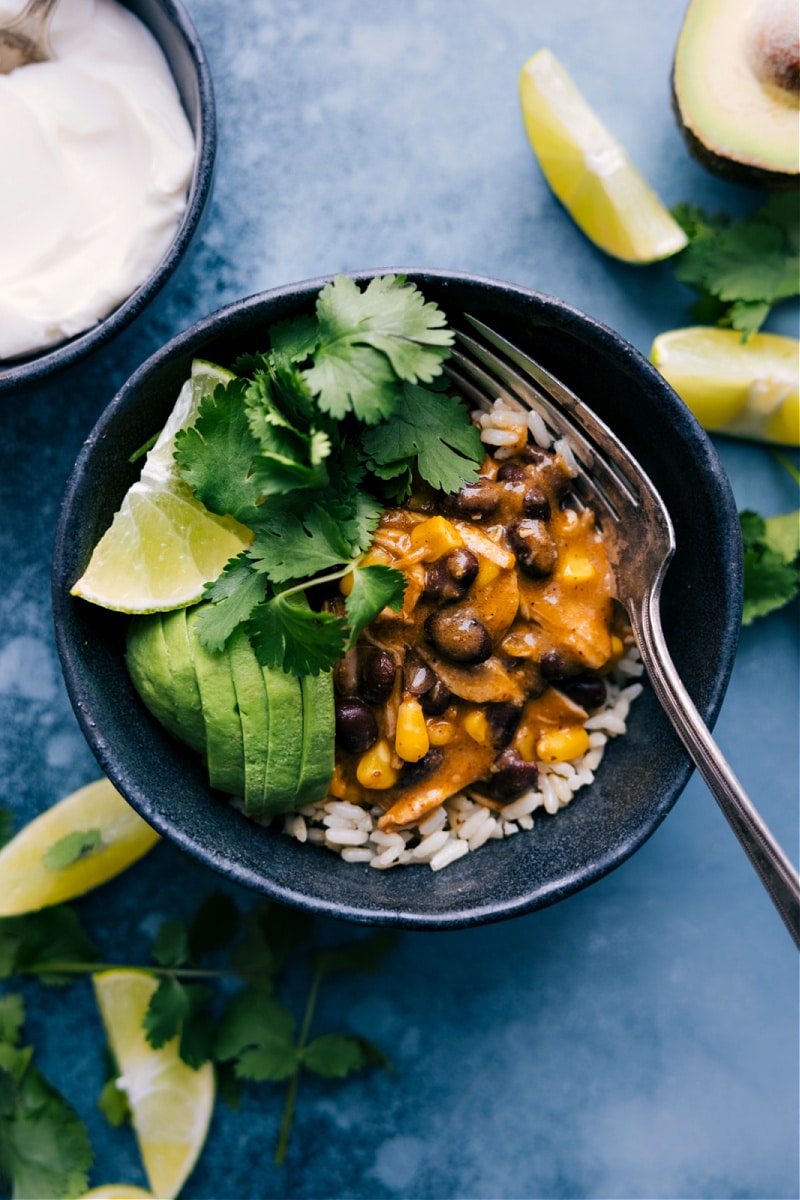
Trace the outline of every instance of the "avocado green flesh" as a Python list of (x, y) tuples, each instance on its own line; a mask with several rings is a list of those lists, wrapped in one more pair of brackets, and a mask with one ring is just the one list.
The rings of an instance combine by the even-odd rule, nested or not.
[(188, 628), (194, 666), (197, 679), (206, 733), (206, 750), (209, 778), (212, 787), (230, 794), (242, 795), (245, 776), (245, 762), (242, 730), (234, 685), (225, 651), (212, 653), (201, 644), (194, 629), (199, 613), (196, 608), (188, 616)]
[(263, 668), (270, 715), (264, 791), (264, 811), (271, 813), (291, 811), (307, 801), (299, 792), (303, 736), (303, 706), (301, 684), (298, 678), (282, 671)]
[(186, 610), (180, 609), (160, 615), (168, 668), (173, 682), (176, 716), (180, 727), (182, 740), (198, 753), (205, 754), (206, 742), (206, 733), (201, 701), (188, 633)]
[(334, 703), (331, 673), (301, 678), (260, 665), (245, 630), (236, 629), (222, 652), (211, 652), (199, 642), (196, 624), (206, 606), (201, 604), (191, 609), (134, 617), (129, 626), (126, 659), (130, 676), (145, 705), (167, 731), (206, 758), (210, 783), (215, 789), (244, 798), (246, 811), (253, 816), (288, 812), (326, 796), (334, 771)]
[(178, 714), (177, 695), (173, 678), (169, 670), (166, 646), (159, 614), (133, 616), (128, 629), (126, 651), (126, 665), (137, 692), (148, 709), (160, 724), (174, 737), (184, 740), (183, 726)]
[(673, 108), (690, 151), (709, 170), (733, 182), (777, 189), (797, 188), (800, 181), (800, 127), (798, 123), (798, 79), (786, 87), (777, 82), (791, 77), (784, 63), (788, 42), (794, 38), (796, 56), (797, 18), (793, 0), (783, 6), (783, 0), (690, 0), (675, 51), (672, 80)]
[(327, 795), (334, 773), (334, 757), (335, 721), (332, 676), (328, 673), (317, 676), (306, 676), (301, 679), (304, 718), (299, 793), (303, 798), (303, 803), (313, 803), (323, 799)]
[(239, 627), (230, 638), (226, 649), (240, 718), (244, 756), (244, 785), (242, 791), (247, 811), (256, 814), (264, 812), (266, 770), (269, 736), (269, 711), (264, 677), (246, 633)]

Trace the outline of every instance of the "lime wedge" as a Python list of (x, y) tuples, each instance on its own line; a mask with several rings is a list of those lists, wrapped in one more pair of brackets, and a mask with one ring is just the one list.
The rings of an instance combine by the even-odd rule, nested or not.
[(758, 333), (743, 342), (738, 331), (714, 327), (695, 326), (664, 332), (654, 340), (650, 354), (651, 360), (707, 430), (745, 438), (793, 446), (800, 446), (800, 340), (775, 334)]
[(543, 49), (529, 59), (521, 71), (519, 86), (523, 118), (528, 137), (550, 187), (585, 234), (604, 252), (630, 263), (650, 263), (670, 256), (687, 246), (687, 236), (630, 161), (625, 149), (606, 129), (551, 51)]
[(161, 1200), (169, 1200), (177, 1195), (194, 1166), (205, 1141), (214, 1104), (215, 1084), (213, 1068), (210, 1062), (195, 1070), (179, 1059), (177, 1038), (155, 1051), (147, 1042), (142, 1026), (142, 1021), (157, 985), (156, 979), (146, 973), (129, 969), (115, 969), (93, 975), (95, 994), (110, 1046), (121, 1073), (116, 1085), (127, 1095), (133, 1125), (151, 1191)]
[(78, 1200), (154, 1200), (152, 1193), (134, 1185), (118, 1184), (99, 1185), (84, 1194)]
[(85, 571), (72, 588), (70, 593), (105, 608), (128, 613), (164, 611), (185, 606), (201, 598), (206, 583), (217, 578), (228, 560), (251, 541), (251, 533), (232, 518), (213, 515), (197, 499), (177, 471), (174, 459), (175, 434), (194, 423), (201, 400), (234, 376), (214, 365), (197, 360), (160, 435), (147, 455), (139, 479), (129, 488), (110, 526), (96, 546)]
[[(159, 836), (127, 803), (107, 778), (101, 778), (72, 793), (24, 826), (0, 851), (0, 917), (17, 915), (67, 901), (111, 879), (140, 858), (159, 840)], [(94, 835), (86, 840), (88, 849), (65, 866), (46, 866), (45, 858), (55, 845), (68, 836), (81, 833)]]

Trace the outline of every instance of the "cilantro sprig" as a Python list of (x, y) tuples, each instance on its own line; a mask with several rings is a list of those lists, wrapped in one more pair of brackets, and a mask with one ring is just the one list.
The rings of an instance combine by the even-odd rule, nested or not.
[[(314, 315), (276, 324), (270, 331), (270, 348), (264, 353), (247, 355), (233, 364), (237, 376), (202, 402), (194, 425), (176, 438), (176, 459), (180, 473), (204, 505), (216, 514), (233, 517), (252, 531), (252, 542), (205, 591), (206, 607), (198, 623), (199, 638), (211, 650), (220, 650), (237, 627), (244, 624), (262, 665), (304, 675), (329, 670), (383, 607), (400, 608), (406, 581), (399, 571), (362, 562), (385, 507), (408, 497), (416, 478), (448, 493), (475, 479), (484, 454), (480, 437), (461, 402), (442, 388), (442, 365), (453, 339), (442, 311), (399, 275), (373, 278), (362, 291), (353, 280), (339, 275), (321, 290)], [(347, 574), (352, 580), (344, 603), (330, 604), (331, 588)]]
[[(162, 921), (151, 946), (149, 963), (105, 963), (73, 907), (60, 905), (16, 917), (0, 918), (0, 981), (32, 976), (45, 985), (62, 987), (100, 971), (122, 966), (148, 972), (159, 981), (142, 1022), (146, 1038), (155, 1050), (177, 1037), (180, 1057), (195, 1069), (207, 1061), (214, 1062), (220, 1096), (236, 1108), (243, 1087), (279, 1083), (285, 1091), (277, 1123), (274, 1160), (285, 1162), (302, 1079), (307, 1073), (328, 1080), (343, 1079), (367, 1067), (392, 1068), (388, 1057), (368, 1037), (345, 1027), (315, 1031), (323, 984), (335, 974), (377, 972), (396, 939), (385, 931), (333, 946), (316, 936), (312, 915), (264, 900), (242, 914), (230, 894), (217, 890), (206, 897), (188, 922), (174, 916)], [(16, 1200), (33, 1200), (40, 1196), (73, 1197), (85, 1190), (92, 1154), (85, 1126), (32, 1064), (32, 1049), (19, 1047), (24, 1011), (21, 998), (11, 992), (0, 995), (0, 1182)], [(111, 1125), (122, 1126), (131, 1118), (126, 1096), (115, 1084), (119, 1071), (106, 1047), (106, 1077), (97, 1105)], [(305, 984), (305, 999), (296, 1013), (293, 1003)]]
[(708, 214), (699, 205), (679, 204), (672, 212), (689, 237), (689, 244), (674, 260), (676, 278), (696, 290), (698, 299), (691, 311), (694, 319), (700, 324), (718, 324), (739, 330), (745, 340), (759, 330), (775, 304), (800, 293), (800, 197), (791, 193), (773, 194), (754, 214), (733, 220), (725, 213)]

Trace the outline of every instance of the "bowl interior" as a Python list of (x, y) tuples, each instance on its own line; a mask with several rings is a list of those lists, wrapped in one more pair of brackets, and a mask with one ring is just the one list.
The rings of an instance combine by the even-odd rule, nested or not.
[[(687, 782), (692, 766), (649, 688), (635, 703), (627, 735), (611, 742), (595, 782), (554, 817), (538, 818), (533, 831), (487, 845), (436, 873), (425, 867), (382, 872), (253, 825), (210, 789), (198, 759), (161, 730), (134, 693), (121, 656), (126, 620), (68, 596), (134, 476), (127, 456), (161, 426), (196, 355), (226, 364), (244, 351), (265, 348), (267, 327), (274, 321), (310, 309), (324, 280), (314, 280), (238, 302), (182, 334), (140, 368), (108, 407), (85, 444), (68, 484), (56, 537), (53, 567), (53, 602), (57, 642), (68, 691), (81, 726), (102, 768), (144, 818), (185, 850), (232, 879), (282, 901), (358, 921), (412, 927), (445, 928), (504, 918), (553, 903), (590, 883), (621, 863), (653, 833)], [(591, 405), (631, 447), (666, 500), (675, 525), (678, 548), (666, 581), (663, 600), (665, 634), (679, 672), (705, 720), (712, 725), (721, 705), (735, 653), (741, 612), (741, 560), (738, 518), (728, 482), (710, 442), (683, 404), (641, 355), (606, 327), (551, 297), (483, 278), (411, 270), (403, 272), (456, 323), (464, 311), (478, 316), (536, 355)]]
[(175, 272), (201, 227), (203, 214), (212, 189), (216, 148), (216, 116), (212, 80), (203, 49), (193, 25), (180, 0), (120, 0), (123, 4), (149, 28), (161, 47), (173, 76), (196, 143), (195, 161), (185, 209), (170, 247), (147, 279), (121, 304), (98, 323), (81, 334), (44, 351), (0, 363), (0, 393), (32, 383), (71, 364), (108, 341), (134, 320), (147, 306)]

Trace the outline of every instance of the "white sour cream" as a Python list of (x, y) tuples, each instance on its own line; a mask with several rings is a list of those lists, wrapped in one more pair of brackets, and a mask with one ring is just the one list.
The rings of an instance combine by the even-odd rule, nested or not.
[[(0, 81), (0, 360), (49, 347), (86, 330), (125, 300), (152, 272), (171, 243), (184, 208), (195, 156), (193, 135), (163, 53), (148, 29), (116, 0), (60, 0), (50, 29), (55, 61), (21, 67)], [(22, 9), (22, 0), (0, 0), (0, 20), (8, 20)]]

